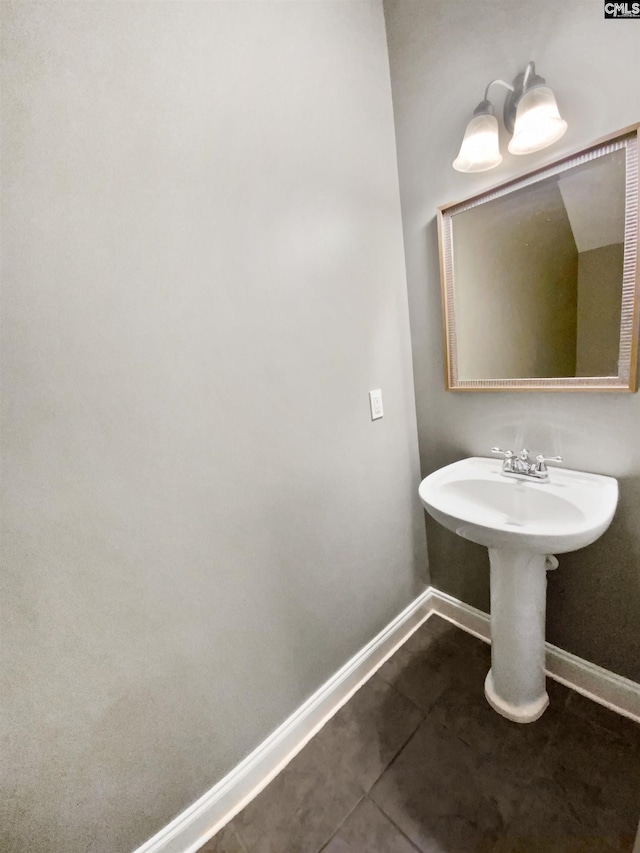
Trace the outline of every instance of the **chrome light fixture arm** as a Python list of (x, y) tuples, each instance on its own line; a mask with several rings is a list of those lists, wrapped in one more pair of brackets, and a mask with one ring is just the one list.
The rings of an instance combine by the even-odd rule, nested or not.
[(492, 85), (497, 84), (501, 85), (507, 89), (511, 92), (515, 92), (515, 87), (512, 85), (501, 79), (495, 79), (490, 81), (486, 88), (484, 97), (485, 101), (488, 100), (488, 96), (489, 90)]

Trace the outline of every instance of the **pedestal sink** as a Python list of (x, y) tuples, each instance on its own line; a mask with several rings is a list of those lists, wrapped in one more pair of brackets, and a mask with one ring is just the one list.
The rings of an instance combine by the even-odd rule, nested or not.
[(593, 543), (609, 526), (617, 506), (618, 486), (615, 478), (553, 467), (546, 482), (503, 476), (499, 460), (475, 457), (459, 461), (436, 471), (423, 480), (418, 495), (429, 514), (442, 525), (464, 538), (489, 548), (490, 563), (492, 664), (485, 682), (485, 695), (491, 706), (504, 716), (517, 722), (531, 722), (541, 716), (549, 702), (545, 684), (545, 644), (546, 570), (558, 564), (553, 555), (579, 549)]

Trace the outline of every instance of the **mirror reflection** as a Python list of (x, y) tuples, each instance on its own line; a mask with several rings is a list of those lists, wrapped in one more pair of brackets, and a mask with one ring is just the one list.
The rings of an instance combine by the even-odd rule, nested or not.
[(453, 229), (453, 247), (455, 262), (454, 294), (458, 343), (458, 377), (464, 379), (612, 376), (618, 373), (624, 243), (625, 151), (617, 151), (563, 174), (456, 214)]

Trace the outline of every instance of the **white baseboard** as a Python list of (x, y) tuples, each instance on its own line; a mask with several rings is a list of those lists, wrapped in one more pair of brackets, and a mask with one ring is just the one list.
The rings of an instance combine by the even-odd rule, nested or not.
[(432, 614), (430, 586), (369, 643), (339, 670), (274, 732), (226, 776), (163, 829), (137, 849), (134, 853), (194, 853), (212, 837), (269, 783), (339, 709), (408, 638)]
[[(640, 684), (613, 673), (546, 642), (546, 671), (549, 676), (591, 699), (640, 723)], [(489, 615), (443, 592), (431, 587), (431, 606), (433, 611), (486, 642), (490, 642), (491, 632)]]
[[(490, 615), (430, 586), (367, 645), (349, 661), (243, 761), (206, 793), (133, 853), (195, 853), (267, 785), (322, 727), (430, 615), (436, 613), (486, 642), (490, 642)], [(546, 643), (546, 662), (548, 675), (599, 703), (640, 722), (640, 685)]]

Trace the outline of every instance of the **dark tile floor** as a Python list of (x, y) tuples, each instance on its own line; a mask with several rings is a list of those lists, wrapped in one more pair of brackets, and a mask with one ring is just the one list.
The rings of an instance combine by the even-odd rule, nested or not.
[(470, 853), (607, 853), (632, 850), (640, 813), (640, 726), (549, 680), (550, 707), (539, 721), (524, 726), (510, 722), (493, 712), (484, 699), (483, 682), (490, 663), (490, 647), (437, 616), (432, 616), (324, 727), (263, 792), (199, 853)]

